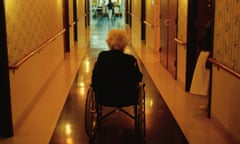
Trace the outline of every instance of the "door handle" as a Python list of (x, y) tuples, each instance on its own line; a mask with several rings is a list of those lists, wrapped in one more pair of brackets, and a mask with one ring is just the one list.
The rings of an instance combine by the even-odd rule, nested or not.
[(165, 19), (164, 22), (165, 26), (169, 26), (169, 19)]
[(174, 40), (177, 44), (185, 46), (187, 45), (187, 43), (177, 38), (174, 38)]

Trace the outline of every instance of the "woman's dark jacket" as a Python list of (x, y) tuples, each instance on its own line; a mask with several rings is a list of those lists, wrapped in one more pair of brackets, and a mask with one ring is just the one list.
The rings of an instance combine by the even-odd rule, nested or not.
[(95, 92), (96, 98), (98, 102), (102, 104), (108, 106), (117, 105), (121, 106), (128, 105), (138, 102), (136, 101), (138, 94), (138, 85), (142, 80), (142, 74), (139, 69), (136, 58), (133, 56), (128, 54), (124, 54), (123, 52), (116, 50), (112, 50), (108, 51), (104, 51), (99, 54), (97, 61), (95, 64), (92, 75), (92, 85)]

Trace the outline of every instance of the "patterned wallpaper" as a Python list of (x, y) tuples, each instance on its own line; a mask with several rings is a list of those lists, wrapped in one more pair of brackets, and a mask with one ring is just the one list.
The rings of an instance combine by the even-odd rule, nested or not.
[(30, 53), (37, 48), (47, 40), (54, 36), (58, 32), (63, 29), (63, 15), (62, 17), (63, 11), (62, 0), (4, 0), (6, 16), (7, 34), (8, 49), (9, 65), (11, 65), (15, 63), (25, 56)]
[(213, 57), (217, 59), (216, 60), (232, 69), (237, 72), (240, 73), (240, 0), (216, 0), (215, 3), (215, 19), (214, 40), (214, 48)]

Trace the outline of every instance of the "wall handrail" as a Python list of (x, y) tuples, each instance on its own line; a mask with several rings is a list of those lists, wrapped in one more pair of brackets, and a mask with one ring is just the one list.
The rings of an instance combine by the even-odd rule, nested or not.
[(64, 29), (62, 30), (54, 35), (54, 36), (49, 39), (43, 43), (37, 48), (25, 56), (14, 64), (9, 66), (10, 71), (11, 70), (15, 70), (17, 69), (24, 63), (33, 56), (38, 53), (47, 45), (53, 41), (58, 37), (63, 34), (66, 30), (67, 29)]
[(145, 21), (143, 21), (144, 23), (145, 24), (151, 27), (154, 27), (154, 25), (149, 22)]
[(81, 15), (77, 18), (77, 22), (81, 21), (80, 20), (85, 18), (86, 16), (86, 14), (82, 15)]
[(131, 16), (137, 19), (141, 20), (141, 17), (139, 17), (132, 13), (130, 13)]
[(177, 38), (174, 38), (174, 41), (178, 44), (185, 46), (187, 45), (187, 43)]
[(73, 21), (71, 23), (70, 22), (68, 26), (71, 27), (75, 25), (76, 23), (77, 22)]
[(219, 68), (221, 68), (228, 72), (229, 73), (233, 75), (239, 79), (240, 77), (240, 73), (235, 71), (227, 66), (221, 63), (214, 58), (208, 58), (208, 61), (215, 65)]

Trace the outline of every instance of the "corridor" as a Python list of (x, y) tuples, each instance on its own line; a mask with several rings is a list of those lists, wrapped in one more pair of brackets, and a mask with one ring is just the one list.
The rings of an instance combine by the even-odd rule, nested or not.
[[(0, 139), (0, 144), (45, 144), (49, 143), (54, 144), (85, 144), (89, 143), (84, 127), (84, 112), (86, 96), (91, 77), (91, 71), (94, 63), (100, 51), (108, 49), (105, 40), (108, 31), (113, 28), (117, 28), (126, 29), (130, 36), (135, 34), (130, 28), (126, 27), (122, 19), (118, 18), (110, 20), (106, 17), (101, 17), (98, 19), (93, 20), (91, 26), (86, 29), (87, 37), (89, 41), (88, 47), (80, 48), (77, 43), (71, 52), (67, 54), (46, 82), (44, 86), (37, 95), (27, 113), (23, 113), (23, 117), (18, 124), (13, 137)], [(183, 85), (174, 79), (165, 69), (159, 61), (159, 53), (154, 53), (143, 45), (140, 47), (133, 47), (130, 42), (126, 52), (135, 55), (138, 59), (142, 70), (144, 74), (144, 81), (146, 84), (146, 131), (145, 144), (184, 144), (188, 143), (193, 144), (231, 144), (227, 138), (221, 133), (212, 120), (207, 118), (207, 112), (198, 109), (199, 105), (207, 103), (206, 97), (193, 95), (184, 91)], [(103, 130), (98, 132), (97, 137), (95, 142), (101, 144), (130, 144), (138, 143), (133, 128), (133, 121), (121, 113), (117, 113), (103, 122), (106, 124)]]
[[(88, 144), (88, 138), (85, 133), (84, 124), (84, 113), (86, 96), (90, 81), (92, 68), (100, 51), (108, 49), (105, 40), (108, 30), (115, 28), (125, 29), (124, 21), (118, 17), (109, 21), (107, 17), (101, 17), (96, 20), (90, 28), (90, 43), (85, 55), (81, 63), (77, 74), (61, 114), (50, 142), (52, 144), (66, 144), (64, 143)], [(168, 108), (150, 77), (141, 61), (139, 61), (144, 77), (144, 81), (146, 85), (145, 89), (146, 93), (146, 132), (145, 143), (156, 144), (160, 143), (167, 144), (187, 144), (188, 142)], [(107, 119), (103, 121), (103, 126), (101, 130), (97, 132), (95, 143), (100, 144), (133, 144), (144, 143), (142, 140), (137, 139), (134, 130), (134, 121), (128, 117), (119, 112), (114, 114)], [(126, 52), (134, 55), (137, 57), (132, 47), (128, 46)]]

